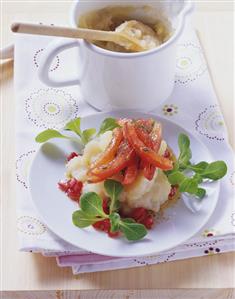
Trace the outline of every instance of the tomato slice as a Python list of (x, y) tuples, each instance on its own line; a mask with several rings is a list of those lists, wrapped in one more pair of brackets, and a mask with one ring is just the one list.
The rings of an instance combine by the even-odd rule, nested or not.
[[(136, 125), (135, 128), (137, 134), (140, 140), (148, 147), (152, 149), (154, 149), (155, 145), (152, 139), (151, 138), (150, 134), (145, 127)], [(156, 167), (152, 165), (148, 162), (143, 160), (141, 160), (141, 167), (143, 170), (143, 174), (146, 179), (151, 180), (152, 180), (155, 172)]]
[(125, 123), (131, 121), (131, 119), (125, 118), (121, 118), (117, 120), (118, 126), (119, 124), (122, 128), (123, 127)]
[(155, 122), (153, 126), (152, 124), (152, 120), (148, 120), (150, 121), (145, 126), (143, 120), (138, 120), (135, 125), (135, 129), (137, 134), (139, 138), (144, 144), (152, 149), (156, 152), (158, 152), (159, 149), (161, 144), (162, 138), (162, 128), (160, 123)]
[(128, 141), (140, 158), (145, 161), (161, 169), (165, 170), (169, 170), (173, 168), (173, 162), (168, 159), (158, 155), (155, 151), (145, 145), (139, 138), (136, 132), (134, 124), (130, 122), (128, 122), (124, 124), (124, 136)]
[(123, 185), (127, 185), (132, 184), (135, 180), (137, 176), (138, 172), (138, 164), (139, 160), (137, 156), (138, 155), (134, 155), (134, 157), (131, 161), (129, 165), (127, 167), (124, 174), (124, 178), (122, 182)]
[(153, 147), (154, 151), (157, 153), (159, 151), (162, 139), (162, 127), (160, 123), (155, 122), (154, 126), (150, 134), (151, 138), (152, 141), (154, 146)]
[(118, 148), (120, 144), (123, 139), (123, 135), (122, 130), (121, 128), (115, 128), (113, 131), (113, 136), (108, 146), (105, 150), (97, 160), (93, 162), (88, 173), (94, 168), (98, 167), (111, 161), (114, 157), (117, 152)]
[(146, 146), (152, 148), (153, 150), (154, 146), (154, 143), (152, 139), (151, 138), (150, 134), (147, 130), (146, 128), (138, 126), (135, 126), (135, 130), (138, 137)]
[(133, 157), (135, 153), (130, 144), (126, 141), (122, 141), (120, 145), (116, 156), (113, 160), (106, 164), (104, 164), (91, 170), (89, 174), (88, 175), (88, 181), (91, 183), (102, 181), (113, 176), (125, 168)]
[(147, 162), (143, 160), (141, 160), (140, 165), (140, 169), (142, 170), (144, 177), (150, 181), (153, 179), (155, 173), (156, 167), (148, 162)]
[(137, 127), (139, 127), (143, 129), (146, 129), (144, 130), (148, 132), (146, 133), (150, 133), (152, 130), (155, 123), (156, 122), (152, 119), (137, 119), (135, 123)]
[[(161, 141), (161, 136), (162, 132), (160, 124), (155, 122), (153, 127), (151, 133), (149, 132), (148, 127), (137, 125), (139, 124), (135, 125), (135, 129), (137, 134), (139, 138), (145, 145), (153, 150), (157, 153), (160, 147)], [(143, 170), (143, 174), (146, 179), (151, 180), (152, 180), (155, 173), (156, 167), (148, 162), (142, 160), (141, 163), (141, 167)], [(149, 129), (150, 127), (150, 123), (149, 123)]]

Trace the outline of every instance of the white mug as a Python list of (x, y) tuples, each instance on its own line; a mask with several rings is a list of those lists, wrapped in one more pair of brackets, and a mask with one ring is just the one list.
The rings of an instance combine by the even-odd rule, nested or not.
[[(73, 85), (79, 84), (83, 98), (87, 103), (99, 110), (116, 109), (135, 109), (149, 111), (155, 108), (169, 97), (174, 87), (174, 83), (176, 60), (176, 50), (177, 42), (183, 31), (186, 16), (193, 10), (193, 2), (180, 0), (175, 1), (102, 1), (96, 0), (92, 1), (84, 0), (81, 1), (75, 1), (71, 11), (71, 18), (70, 20), (72, 27), (76, 27), (80, 16), (87, 12), (105, 7), (108, 5), (129, 5), (141, 8), (145, 5), (149, 5), (155, 9), (161, 10), (171, 23), (173, 29), (173, 33), (168, 41), (156, 48), (145, 52), (129, 53), (114, 52), (99, 47), (84, 40), (77, 39), (77, 40), (60, 39), (51, 43), (46, 49), (42, 55), (39, 70), (39, 79), (48, 86), (57, 87)], [(52, 62), (56, 55), (64, 50), (73, 47), (77, 47), (81, 58), (78, 67), (78, 71), (79, 75), (75, 78), (68, 78), (63, 81), (51, 77), (49, 70)]]

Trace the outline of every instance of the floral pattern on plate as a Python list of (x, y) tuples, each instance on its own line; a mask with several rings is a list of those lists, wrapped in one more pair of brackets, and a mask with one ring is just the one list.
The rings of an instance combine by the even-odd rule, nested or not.
[(58, 89), (50, 88), (45, 89), (41, 89), (34, 93), (32, 93), (26, 101), (25, 106), (28, 119), (38, 127), (59, 129), (63, 127), (69, 120), (76, 117), (78, 112), (78, 107), (77, 103), (70, 94)]

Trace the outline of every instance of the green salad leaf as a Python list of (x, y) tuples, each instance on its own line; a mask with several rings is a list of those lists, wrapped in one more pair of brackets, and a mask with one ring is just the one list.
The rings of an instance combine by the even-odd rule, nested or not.
[(118, 124), (116, 119), (114, 118), (105, 118), (100, 127), (100, 129), (98, 133), (98, 136), (106, 132), (107, 131), (115, 129), (117, 127), (121, 127)]
[(102, 199), (94, 192), (89, 192), (82, 195), (79, 202), (80, 206), (81, 209), (74, 212), (72, 216), (72, 220), (74, 225), (80, 228), (88, 227), (98, 221), (108, 218), (108, 215), (104, 213), (102, 206)]
[(76, 118), (72, 120), (66, 124), (64, 129), (67, 130), (74, 132), (79, 136), (81, 137), (82, 136), (82, 132), (80, 127), (81, 123), (81, 118)]
[(120, 229), (124, 234), (126, 238), (130, 241), (135, 241), (139, 240), (143, 238), (147, 235), (147, 230), (143, 224), (140, 224), (133, 221), (131, 221), (128, 219), (122, 219), (119, 224), (120, 225)]
[(71, 131), (78, 135), (81, 139), (82, 143), (85, 145), (89, 142), (96, 133), (96, 129), (94, 128), (87, 129), (83, 131), (81, 129), (81, 118), (76, 118), (70, 121), (70, 122), (66, 124), (65, 129), (66, 130)]
[(180, 154), (178, 160), (178, 166), (180, 169), (184, 169), (189, 162), (192, 156), (191, 150), (190, 147), (190, 140), (188, 136), (184, 134), (179, 134), (178, 141), (178, 145), (180, 150)]
[(88, 129), (87, 129), (82, 132), (82, 136), (81, 137), (83, 144), (87, 144), (92, 138), (96, 133), (96, 129), (92, 128)]
[(90, 215), (81, 210), (76, 210), (72, 215), (72, 220), (74, 225), (80, 228), (84, 228), (89, 226), (96, 222), (97, 222), (97, 218)]
[(197, 192), (198, 187), (198, 183), (196, 179), (186, 177), (179, 185), (179, 191), (182, 192), (186, 192), (190, 194), (196, 194)]
[(208, 163), (204, 161), (200, 162), (198, 164), (192, 165), (188, 165), (188, 168), (194, 171), (195, 172), (200, 174), (200, 173), (204, 171), (209, 164), (210, 163)]
[(206, 194), (206, 190), (203, 188), (201, 188), (199, 187), (196, 192), (195, 194), (198, 198), (202, 199)]
[[(179, 134), (178, 139), (178, 144), (180, 152), (179, 156), (176, 162), (175, 162), (173, 170), (165, 172), (171, 185), (179, 185), (179, 192), (185, 192), (195, 196), (201, 199), (206, 195), (206, 190), (199, 186), (205, 179), (216, 180), (220, 179), (226, 175), (227, 171), (227, 167), (224, 161), (217, 161), (210, 163), (202, 161), (196, 164), (191, 164), (192, 153), (190, 147), (190, 140), (188, 136), (184, 134)], [(194, 175), (191, 175), (193, 171)]]
[(115, 212), (115, 213), (110, 214), (109, 217), (111, 225), (111, 232), (114, 232), (119, 231), (120, 227), (120, 221), (121, 219), (119, 214)]
[(37, 143), (43, 143), (51, 139), (56, 138), (61, 138), (70, 139), (69, 137), (62, 134), (56, 130), (50, 129), (48, 129), (38, 134), (35, 139)]
[(182, 172), (178, 171), (173, 171), (172, 173), (171, 171), (168, 175), (168, 181), (169, 181), (171, 185), (179, 185), (184, 181), (186, 177)]
[(104, 183), (105, 190), (108, 195), (109, 196), (111, 200), (110, 207), (110, 213), (111, 213), (119, 208), (119, 197), (123, 190), (123, 187), (121, 183), (117, 181), (111, 179), (107, 179)]
[(200, 174), (202, 178), (205, 178), (213, 180), (217, 180), (222, 178), (222, 177), (226, 175), (227, 171), (227, 166), (224, 161), (216, 161), (207, 165), (207, 166)]
[(87, 215), (92, 216), (99, 216), (105, 218), (106, 216), (106, 215), (103, 210), (102, 203), (102, 199), (94, 192), (87, 192), (81, 196), (79, 203), (82, 211), (86, 213)]

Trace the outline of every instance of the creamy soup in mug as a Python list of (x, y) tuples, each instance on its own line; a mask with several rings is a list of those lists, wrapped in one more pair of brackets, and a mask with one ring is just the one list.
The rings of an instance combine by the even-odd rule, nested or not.
[[(125, 21), (139, 21), (148, 26), (153, 36), (152, 37), (147, 34), (143, 37), (143, 42), (149, 45), (149, 50), (160, 45), (167, 41), (170, 37), (172, 32), (170, 22), (162, 15), (159, 12), (154, 16), (150, 18), (149, 16), (144, 17), (144, 12), (148, 13), (152, 9), (154, 9), (149, 6), (145, 6), (141, 7), (142, 16), (133, 17), (133, 13), (137, 8), (130, 6), (109, 6), (102, 9), (91, 11), (81, 16), (78, 22), (78, 27), (92, 29), (108, 31), (117, 31), (122, 28), (122, 23), (124, 27)], [(113, 42), (95, 41), (94, 44), (98, 46), (111, 51), (122, 52), (134, 52), (129, 50), (124, 47)], [(131, 32), (128, 32), (138, 38), (141, 34), (141, 31), (137, 28), (130, 28)], [(156, 38), (158, 41), (158, 43), (153, 45), (152, 38)]]

